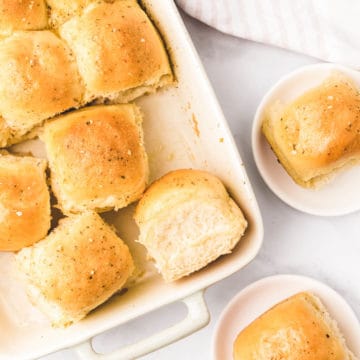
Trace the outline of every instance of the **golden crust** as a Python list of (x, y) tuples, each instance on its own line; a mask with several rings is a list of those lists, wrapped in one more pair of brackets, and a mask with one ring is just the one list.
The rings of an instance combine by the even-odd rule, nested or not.
[(126, 102), (148, 91), (153, 91), (159, 86), (171, 81), (172, 75), (166, 51), (158, 33), (147, 16), (135, 0), (124, 0), (111, 3), (97, 2), (89, 5), (80, 16), (73, 18), (60, 27), (60, 35), (66, 40), (76, 56), (80, 73), (86, 86), (87, 92), (87, 100), (98, 98), (108, 98), (118, 102)]
[(43, 138), (45, 143), (51, 170), (52, 187), (62, 209), (65, 213), (82, 211), (89, 209), (100, 211), (121, 208), (138, 199), (142, 194), (145, 188), (148, 176), (148, 163), (143, 143), (143, 139), (140, 113), (137, 107), (131, 103), (127, 105), (98, 106), (91, 107), (59, 117), (45, 125)]
[(145, 246), (149, 254), (155, 261), (156, 266), (166, 282), (175, 281), (204, 267), (222, 255), (230, 253), (241, 238), (247, 227), (247, 223), (240, 209), (229, 196), (224, 186), (218, 178), (204, 171), (187, 169), (170, 172), (155, 182), (149, 187), (137, 206), (134, 217), (140, 231), (138, 242)]
[(314, 187), (333, 171), (359, 160), (360, 156), (360, 93), (350, 79), (341, 74), (335, 73), (320, 86), (308, 91), (284, 108), (279, 110), (279, 104), (275, 104), (269, 111), (263, 123), (262, 129), (264, 134), (281, 163), (292, 178), (300, 185), (306, 187)]
[(2, 116), (0, 116), (0, 148), (5, 147), (13, 140), (13, 136), (12, 136), (10, 128), (8, 126)]
[(175, 208), (177, 203), (192, 199), (195, 196), (200, 198), (215, 199), (217, 198), (227, 200), (229, 196), (222, 182), (216, 177), (205, 171), (190, 169), (177, 169), (166, 174), (159, 179), (153, 182), (148, 188), (136, 208), (134, 217), (139, 226), (154, 217), (165, 208), (170, 209)]
[[(121, 288), (134, 269), (133, 261), (128, 248), (123, 242), (97, 214), (92, 212), (87, 212), (60, 220), (58, 227), (44, 240), (32, 247), (22, 250), (17, 256), (17, 262), (20, 269), (25, 275), (30, 290), (29, 294), (34, 304), (43, 304), (47, 303), (47, 307), (41, 308), (52, 320), (54, 326), (65, 326), (84, 317), (90, 311), (105, 301), (113, 294)], [(30, 291), (35, 288), (37, 292)], [(38, 298), (33, 294), (38, 294)], [(50, 309), (54, 309), (53, 313)]]
[[(23, 135), (44, 120), (68, 109), (80, 105), (83, 91), (78, 73), (70, 51), (64, 42), (58, 38), (50, 31), (31, 31), (27, 32), (17, 32), (12, 37), (4, 39), (0, 44), (0, 66), (2, 70), (0, 74), (0, 111), (12, 133)], [(3, 144), (7, 139), (1, 139)]]
[(0, 155), (0, 251), (16, 251), (24, 247), (31, 245), (45, 237), (50, 227), (50, 199), (46, 179), (45, 170), (48, 164), (45, 160), (28, 157), (18, 157), (10, 155)]
[(238, 336), (234, 344), (234, 360), (266, 360), (270, 359), (277, 360), (346, 360), (352, 358), (341, 337), (337, 329), (325, 316), (325, 310), (319, 300), (309, 293), (299, 293), (278, 304), (263, 314), (242, 331)]
[(20, 30), (39, 30), (47, 27), (47, 8), (44, 0), (0, 0), (0, 36), (9, 36), (13, 31)]

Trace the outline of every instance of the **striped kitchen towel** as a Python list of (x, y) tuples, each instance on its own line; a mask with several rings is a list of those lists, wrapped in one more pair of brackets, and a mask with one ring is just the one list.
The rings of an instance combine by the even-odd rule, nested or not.
[(213, 27), (225, 33), (255, 41), (270, 44), (302, 53), (321, 59), (332, 62), (340, 63), (360, 69), (360, 0), (177, 0), (178, 5), (188, 14)]

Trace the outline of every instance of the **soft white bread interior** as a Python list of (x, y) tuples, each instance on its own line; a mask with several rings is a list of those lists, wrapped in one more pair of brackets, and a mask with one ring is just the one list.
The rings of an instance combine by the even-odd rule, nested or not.
[(50, 9), (50, 24), (55, 28), (59, 26), (74, 16), (79, 16), (85, 7), (92, 2), (94, 2), (97, 0), (47, 0), (47, 3)]
[(122, 287), (133, 271), (133, 261), (128, 248), (109, 226), (102, 220), (98, 214), (91, 212), (86, 212), (81, 214), (62, 219), (57, 227), (42, 241), (31, 247), (23, 249), (16, 256), (17, 265), (22, 275), (25, 279), (30, 300), (48, 316), (54, 326), (66, 326), (83, 318), (89, 312), (101, 304)]
[(148, 163), (143, 141), (142, 120), (140, 112), (137, 106), (132, 104), (124, 105), (100, 106), (89, 107), (54, 119), (45, 125), (42, 139), (44, 140), (51, 171), (51, 185), (63, 212), (68, 213), (80, 212), (89, 209), (100, 211), (105, 211), (113, 208), (118, 209), (126, 206), (140, 197), (145, 189), (148, 177)]
[(66, 40), (73, 51), (77, 60), (79, 70), (86, 87), (86, 102), (95, 99), (102, 100), (109, 99), (117, 103), (127, 102), (147, 92), (154, 92), (157, 88), (172, 82), (172, 72), (164, 45), (158, 33), (148, 17), (135, 0), (123, 0), (112, 2), (95, 2), (86, 7), (80, 16), (75, 16), (60, 27), (59, 31), (61, 36)]
[(46, 176), (45, 172), (47, 165), (47, 161), (27, 156), (24, 157), (0, 154), (0, 251), (17, 251), (24, 247), (29, 246), (45, 237), (50, 227), (50, 199), (49, 192), (46, 181)]
[(47, 8), (44, 0), (0, 0), (0, 37), (8, 36), (12, 34), (13, 31), (20, 30), (39, 30), (47, 27)]
[(9, 130), (0, 134), (0, 146), (4, 146), (16, 141), (44, 120), (71, 108), (80, 106), (82, 99), (83, 89), (76, 65), (71, 53), (66, 44), (50, 31), (20, 31), (0, 42), (0, 112)]
[(154, 260), (159, 271), (167, 282), (176, 280), (202, 268), (220, 256), (231, 252), (246, 230), (247, 223), (241, 211), (234, 201), (230, 198), (224, 186), (219, 179), (207, 172), (196, 170), (184, 169), (170, 172), (152, 184), (138, 203), (134, 217), (140, 229), (139, 242), (145, 246), (149, 254)]
[(234, 360), (302, 360), (355, 360), (356, 358), (347, 347), (345, 341), (336, 324), (318, 297), (308, 292), (301, 292), (276, 305), (256, 319), (239, 334), (234, 342), (233, 355)]
[(335, 72), (320, 85), (306, 92), (289, 104), (283, 105), (278, 102), (270, 106), (263, 122), (262, 131), (282, 165), (295, 182), (304, 187), (314, 187), (325, 183), (341, 168), (359, 161), (360, 157), (360, 95), (359, 90), (351, 80), (341, 73)]

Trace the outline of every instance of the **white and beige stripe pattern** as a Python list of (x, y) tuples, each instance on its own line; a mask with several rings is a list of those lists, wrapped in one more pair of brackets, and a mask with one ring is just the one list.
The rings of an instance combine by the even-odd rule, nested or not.
[(270, 44), (313, 56), (323, 60), (345, 64), (360, 69), (360, 0), (354, 0), (177, 0), (178, 5), (183, 8), (185, 12), (205, 23), (223, 32), (239, 37), (259, 42)]

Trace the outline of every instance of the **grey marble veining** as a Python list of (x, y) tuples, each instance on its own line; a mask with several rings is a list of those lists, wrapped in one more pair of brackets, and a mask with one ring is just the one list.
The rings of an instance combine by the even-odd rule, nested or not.
[[(360, 212), (341, 217), (331, 218), (316, 217), (298, 212), (285, 204), (274, 195), (263, 182), (256, 168), (252, 155), (250, 139), (252, 121), (257, 105), (267, 90), (283, 75), (303, 65), (318, 62), (318, 60), (276, 48), (239, 39), (222, 34), (183, 14), (185, 23), (196, 47), (230, 126), (257, 197), (264, 221), (265, 234), (263, 247), (255, 260), (244, 269), (209, 288), (206, 292), (206, 298), (211, 314), (211, 322), (207, 327), (189, 337), (158, 351), (144, 357), (148, 360), (205, 359), (211, 359), (211, 346), (214, 327), (221, 312), (229, 301), (245, 286), (265, 276), (284, 273), (307, 275), (326, 283), (342, 294), (360, 317), (360, 286), (359, 282), (360, 266)], [(131, 342), (178, 321), (185, 314), (182, 305), (174, 304), (129, 324), (120, 327), (95, 338), (94, 345), (97, 350), (106, 352), (114, 350), (126, 341)], [(69, 350), (45, 357), (42, 360), (76, 359)]]

